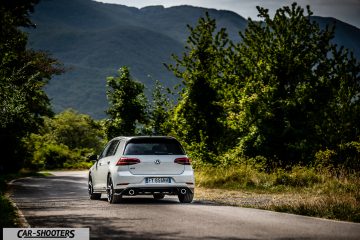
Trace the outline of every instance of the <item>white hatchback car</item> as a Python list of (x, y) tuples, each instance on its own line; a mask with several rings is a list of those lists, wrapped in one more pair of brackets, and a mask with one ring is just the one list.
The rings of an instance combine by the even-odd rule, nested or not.
[(188, 203), (192, 202), (194, 194), (194, 174), (190, 162), (181, 145), (175, 138), (169, 137), (142, 136), (140, 137), (116, 137), (109, 142), (99, 156), (93, 156), (89, 159), (96, 161), (89, 171), (88, 182), (88, 188), (90, 199), (100, 199), (102, 193), (106, 193), (110, 203), (121, 202), (122, 196), (151, 195), (156, 199), (163, 199), (165, 195), (177, 195), (180, 203)]

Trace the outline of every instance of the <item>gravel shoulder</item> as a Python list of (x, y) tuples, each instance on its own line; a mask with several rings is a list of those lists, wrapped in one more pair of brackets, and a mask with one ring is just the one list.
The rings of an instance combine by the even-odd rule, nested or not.
[(212, 189), (197, 187), (195, 195), (195, 199), (201, 201), (207, 201), (225, 205), (233, 206), (248, 207), (266, 209), (270, 206), (276, 205), (289, 204), (299, 201), (304, 195), (297, 194), (291, 193), (272, 193), (274, 194), (257, 193), (235, 190), (216, 189)]

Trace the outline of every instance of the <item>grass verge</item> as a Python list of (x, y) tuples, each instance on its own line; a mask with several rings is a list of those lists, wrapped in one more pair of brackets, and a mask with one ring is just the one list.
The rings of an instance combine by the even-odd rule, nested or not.
[(15, 227), (19, 226), (19, 222), (17, 218), (17, 214), (15, 209), (9, 200), (5, 195), (1, 194), (0, 197), (0, 210), (1, 208), (0, 215), (0, 226), (1, 228), (10, 227)]
[(294, 168), (292, 171), (286, 172), (282, 170), (272, 173), (266, 173), (249, 166), (239, 165), (224, 168), (202, 167), (195, 170), (197, 187), (195, 198), (199, 200), (210, 200), (222, 204), (245, 207), (250, 207), (309, 216), (319, 217), (338, 220), (360, 222), (360, 176), (356, 174), (349, 175), (339, 174), (336, 177), (328, 172), (320, 172), (313, 169), (305, 168)]
[(25, 177), (34, 176), (46, 176), (49, 174), (45, 173), (39, 173), (33, 172), (26, 170), (22, 170), (18, 172), (20, 173), (10, 174), (0, 175), (0, 210), (1, 208), (0, 215), (0, 228), (11, 227), (19, 227), (20, 225), (16, 209), (15, 208), (12, 204), (8, 197), (6, 196), (6, 192), (8, 189), (7, 183), (14, 179)]

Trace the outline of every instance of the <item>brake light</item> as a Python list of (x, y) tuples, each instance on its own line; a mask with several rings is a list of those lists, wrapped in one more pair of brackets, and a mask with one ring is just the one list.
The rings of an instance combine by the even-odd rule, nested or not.
[(176, 158), (174, 162), (182, 165), (191, 165), (190, 159), (186, 157), (182, 157), (184, 158)]
[(123, 157), (119, 159), (116, 165), (118, 166), (121, 165), (132, 165), (140, 163), (140, 160), (136, 158), (131, 158)]

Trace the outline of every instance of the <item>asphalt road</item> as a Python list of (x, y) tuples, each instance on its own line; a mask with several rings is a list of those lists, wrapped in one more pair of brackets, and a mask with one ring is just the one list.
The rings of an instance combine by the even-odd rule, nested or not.
[(87, 183), (86, 172), (53, 172), (54, 176), (39, 178), (26, 178), (18, 180), (12, 183), (12, 198), (22, 212), (31, 227), (89, 227), (91, 239), (202, 239), (206, 240), (219, 239), (360, 239), (360, 224), (327, 220), (260, 210), (217, 205), (195, 201), (191, 204), (180, 204), (176, 197), (170, 197), (157, 201), (151, 198), (137, 197), (128, 198), (124, 203), (110, 205), (105, 198), (101, 200), (89, 200), (87, 193)]

